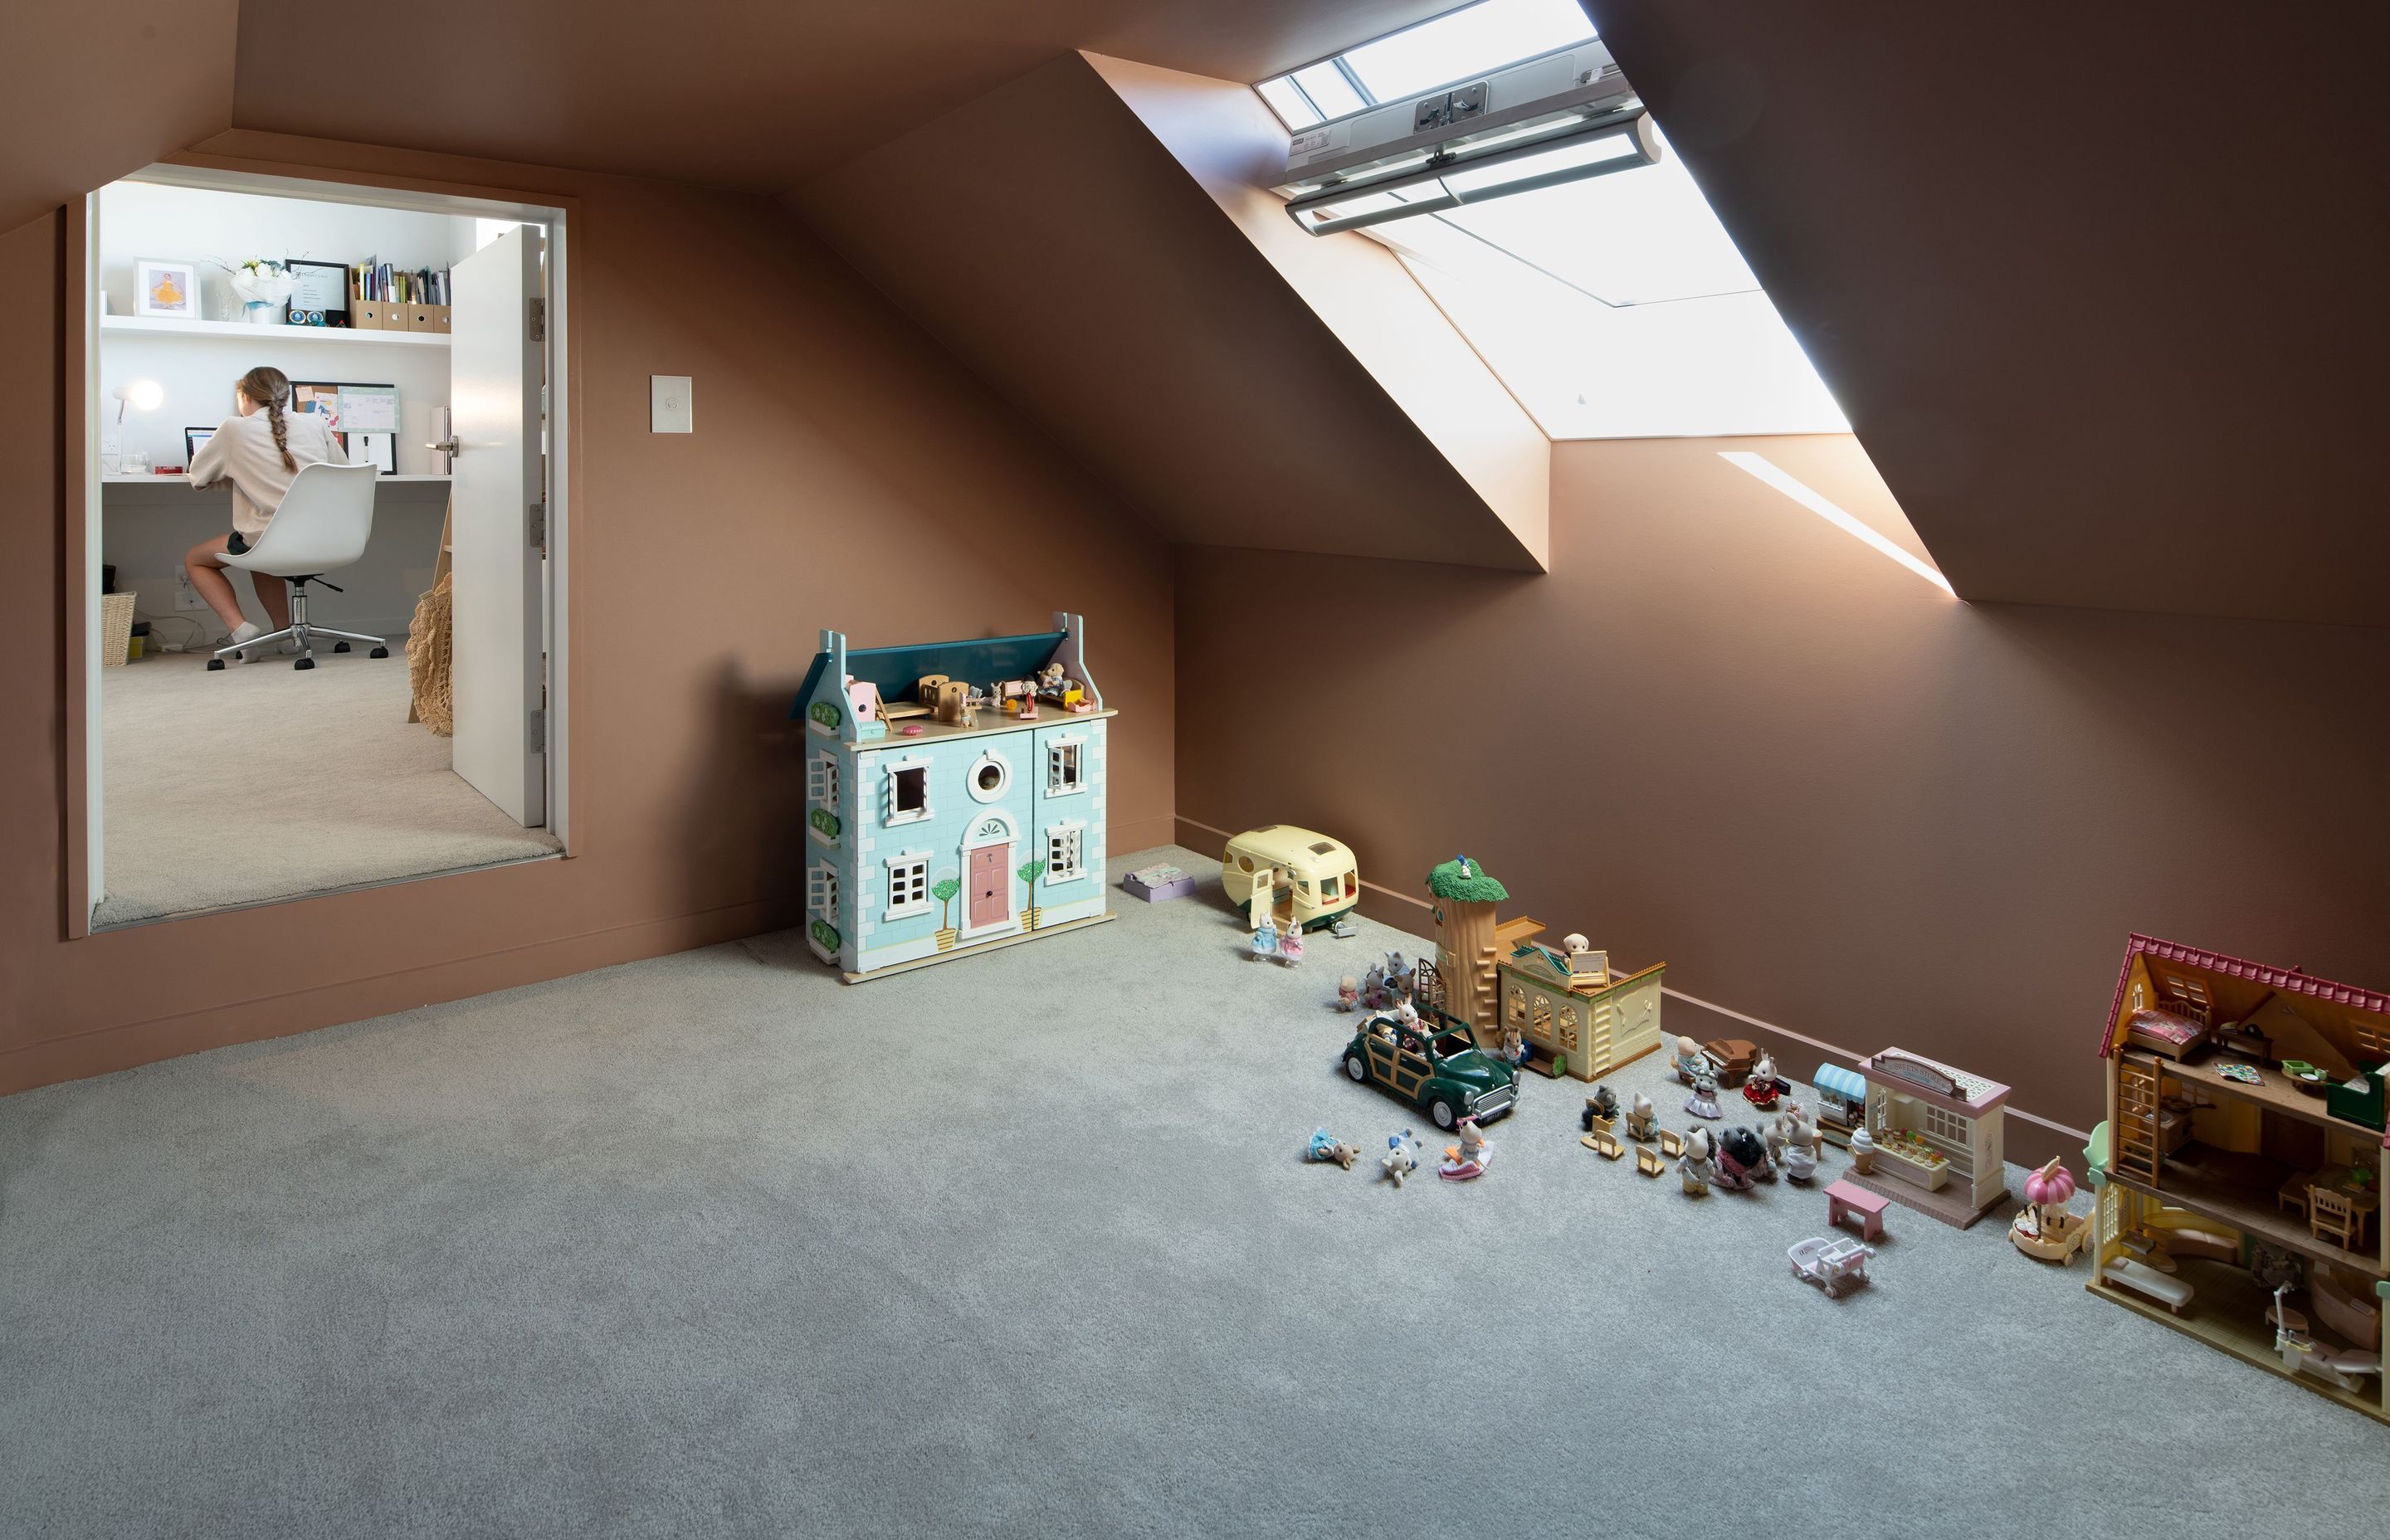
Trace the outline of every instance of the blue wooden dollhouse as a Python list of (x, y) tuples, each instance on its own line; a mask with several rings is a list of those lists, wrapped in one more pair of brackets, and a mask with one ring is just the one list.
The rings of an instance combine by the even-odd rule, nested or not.
[(1056, 612), (1052, 632), (984, 639), (851, 650), (842, 634), (827, 630), (790, 714), (806, 722), (806, 933), (811, 949), (852, 982), (1111, 919), (1104, 877), (1108, 711), (1085, 662), (1082, 617)]

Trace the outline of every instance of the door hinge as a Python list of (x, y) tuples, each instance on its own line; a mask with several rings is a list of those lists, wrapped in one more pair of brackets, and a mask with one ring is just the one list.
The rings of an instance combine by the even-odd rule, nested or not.
[(530, 751), (537, 753), (545, 751), (546, 732), (546, 713), (543, 708), (531, 711), (528, 720), (528, 736)]
[(528, 340), (534, 342), (545, 341), (545, 300), (540, 297), (532, 297), (527, 302)]
[(546, 517), (545, 501), (531, 503), (528, 509), (528, 543), (533, 548), (544, 548), (546, 544)]

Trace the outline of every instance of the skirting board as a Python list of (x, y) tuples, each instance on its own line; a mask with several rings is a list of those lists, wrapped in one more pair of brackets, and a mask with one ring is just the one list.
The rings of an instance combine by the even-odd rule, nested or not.
[(1039, 928), (1033, 931), (1022, 931), (990, 941), (957, 946), (949, 950), (860, 973), (842, 971), (841, 977), (849, 984), (868, 982), (956, 960), (1110, 921), (1118, 917), (1108, 912)]

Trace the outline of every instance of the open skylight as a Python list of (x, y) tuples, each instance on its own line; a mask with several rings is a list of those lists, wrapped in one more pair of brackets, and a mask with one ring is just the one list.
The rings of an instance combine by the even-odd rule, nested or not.
[[(1849, 425), (1686, 169), (1662, 140), (1657, 164), (1624, 159), (1606, 174), (1504, 194), (1490, 186), (1536, 168), (1520, 161), (1481, 172), (1457, 168), (1419, 186), (1362, 193), (1328, 212), (1339, 217), (1433, 199), (1437, 206), (1358, 230), (1389, 247), (1551, 438), (1654, 437), (1846, 431)], [(1294, 133), (1439, 87), (1478, 79), (1524, 59), (1591, 42), (1595, 32), (1574, 0), (1484, 0), (1260, 84), (1255, 89)], [(1544, 155), (1555, 162), (1626, 157), (1634, 147), (1613, 137), (1564, 141)]]

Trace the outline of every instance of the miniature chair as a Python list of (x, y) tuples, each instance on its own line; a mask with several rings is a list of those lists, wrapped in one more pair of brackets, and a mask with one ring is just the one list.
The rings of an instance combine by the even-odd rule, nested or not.
[(2309, 1191), (2309, 1222), (2311, 1233), (2317, 1240), (2328, 1240), (2345, 1249), (2356, 1250), (2359, 1243), (2357, 1210), (2349, 1197), (2329, 1187), (2316, 1186)]
[(316, 635), (334, 638), (336, 651), (348, 651), (352, 642), (370, 644), (370, 657), (386, 658), (389, 652), (382, 637), (310, 627), (307, 619), (306, 583), (319, 581), (325, 571), (354, 563), (364, 553), (370, 533), (378, 468), (372, 465), (343, 466), (321, 463), (302, 468), (264, 532), (248, 551), (222, 557), (225, 566), (241, 568), (259, 577), (281, 577), (290, 582), (291, 625), (215, 651), (206, 667), (222, 670), (226, 656), (291, 638), (299, 643), (300, 654), (292, 666), (302, 671), (315, 668), (311, 643)]

